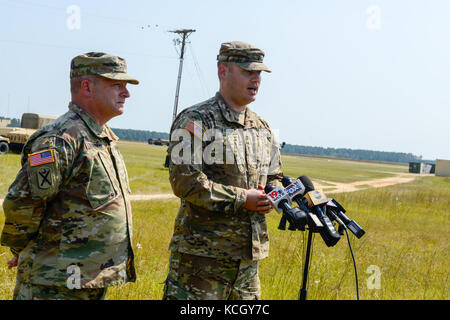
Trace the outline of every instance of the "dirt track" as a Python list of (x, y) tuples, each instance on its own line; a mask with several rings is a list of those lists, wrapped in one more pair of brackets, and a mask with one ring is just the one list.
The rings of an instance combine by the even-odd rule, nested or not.
[[(376, 179), (360, 181), (349, 183), (341, 183), (329, 181), (321, 180), (313, 180), (313, 183), (316, 189), (322, 189), (324, 192), (331, 193), (352, 192), (365, 189), (371, 188), (375, 188), (384, 187), (392, 185), (410, 182), (419, 176), (419, 174), (399, 173), (392, 177)], [(170, 193), (170, 194), (141, 195), (132, 195), (131, 198), (132, 201), (141, 201), (159, 199), (169, 199), (176, 198), (176, 196)]]
[(390, 186), (392, 185), (410, 182), (419, 176), (419, 174), (399, 173), (395, 175), (397, 176), (391, 177), (360, 181), (353, 182), (349, 183), (340, 183), (329, 181), (320, 180), (318, 181), (313, 181), (314, 185), (317, 189), (321, 189), (329, 193), (333, 193), (350, 192), (362, 190), (370, 188), (376, 188)]
[[(397, 184), (406, 183), (412, 181), (417, 177), (422, 175), (417, 174), (399, 173), (392, 177), (360, 181), (348, 183), (343, 183), (321, 180), (313, 180), (313, 183), (316, 189), (321, 189), (328, 194), (331, 193), (352, 192), (370, 188), (376, 188), (389, 186)], [(173, 199), (177, 197), (171, 193), (165, 194), (143, 194), (131, 195), (131, 201), (145, 201), (152, 200)], [(0, 206), (4, 200), (0, 198)]]

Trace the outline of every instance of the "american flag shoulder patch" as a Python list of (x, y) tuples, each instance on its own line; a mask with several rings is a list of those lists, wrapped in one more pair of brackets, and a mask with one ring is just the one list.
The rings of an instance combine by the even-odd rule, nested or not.
[(28, 155), (29, 164), (31, 167), (40, 165), (48, 163), (52, 163), (56, 160), (54, 160), (53, 150), (49, 149), (45, 150), (31, 154)]
[(197, 124), (193, 121), (188, 121), (190, 122), (186, 125), (185, 129), (189, 131), (196, 136), (201, 138), (205, 130), (199, 125)]

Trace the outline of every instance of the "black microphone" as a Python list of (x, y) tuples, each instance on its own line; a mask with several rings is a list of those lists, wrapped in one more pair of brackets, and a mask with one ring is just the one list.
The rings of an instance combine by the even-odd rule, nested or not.
[(331, 221), (336, 221), (339, 225), (338, 232), (340, 236), (344, 235), (344, 232), (347, 228), (343, 221), (337, 216), (335, 211), (328, 206), (328, 203), (326, 207), (325, 206), (325, 211), (324, 213), (328, 216)]
[(334, 199), (330, 199), (327, 204), (327, 212), (331, 212), (331, 215), (335, 215), (337, 219), (336, 219), (339, 223), (339, 219), (358, 239), (362, 237), (365, 233), (365, 232), (355, 221), (350, 219), (344, 214), (347, 211)]
[(274, 188), (272, 185), (269, 184), (265, 186), (264, 190), (269, 200), (273, 205), (276, 211), (283, 214), (278, 228), (285, 231), (286, 225), (286, 219), (289, 223), (289, 230), (299, 230), (304, 231), (306, 223), (306, 214), (301, 210), (297, 207), (290, 207), (290, 201), (289, 196), (283, 188), (279, 187)]
[(306, 213), (307, 217), (307, 223), (313, 232), (319, 232), (323, 225), (320, 221), (315, 214), (311, 214), (306, 206), (302, 201), (302, 197), (304, 196), (305, 192), (305, 187), (302, 182), (298, 178), (294, 183), (289, 176), (284, 176), (282, 179), (282, 183), (291, 200), (297, 202), (298, 206), (303, 209)]
[(323, 206), (328, 202), (328, 198), (326, 197), (324, 193), (314, 189), (314, 186), (311, 180), (306, 176), (302, 176), (298, 178), (302, 183), (305, 187), (305, 194), (302, 200), (317, 216), (320, 221), (324, 226), (319, 232), (322, 238), (328, 247), (334, 246), (340, 239), (340, 236), (333, 225), (328, 216), (323, 213), (321, 206)]

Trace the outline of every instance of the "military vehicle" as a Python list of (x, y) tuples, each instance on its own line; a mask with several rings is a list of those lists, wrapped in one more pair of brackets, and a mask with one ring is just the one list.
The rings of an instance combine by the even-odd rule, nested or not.
[(21, 120), (21, 128), (13, 127), (0, 127), (0, 135), (9, 140), (8, 146), (10, 150), (17, 153), (21, 153), (24, 145), (30, 136), (38, 129), (42, 127), (56, 119), (57, 117), (53, 116), (43, 115), (32, 113), (23, 113)]
[(162, 138), (154, 139), (150, 138), (149, 140), (148, 138), (148, 144), (158, 145), (160, 146), (164, 145), (169, 146), (169, 140), (161, 139)]
[(8, 153), (9, 149), (9, 145), (10, 141), (8, 138), (1, 136), (0, 137), (0, 155)]
[(44, 115), (33, 113), (25, 113), (22, 115), (21, 122), (21, 128), (36, 129), (38, 129), (58, 118), (55, 116)]

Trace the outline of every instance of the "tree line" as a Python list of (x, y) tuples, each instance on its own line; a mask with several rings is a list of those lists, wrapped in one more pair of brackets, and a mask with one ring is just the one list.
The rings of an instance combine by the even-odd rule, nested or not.
[(297, 154), (321, 156), (340, 158), (359, 160), (379, 161), (386, 162), (401, 162), (405, 163), (412, 162), (422, 162), (422, 156), (417, 156), (410, 153), (376, 151), (359, 149), (337, 148), (327, 148), (310, 146), (306, 146), (285, 144), (281, 151), (284, 153)]
[(150, 139), (164, 139), (168, 140), (169, 138), (169, 134), (167, 133), (152, 131), (141, 130), (127, 129), (111, 128), (116, 135), (122, 140), (140, 141), (144, 141), (146, 142)]

